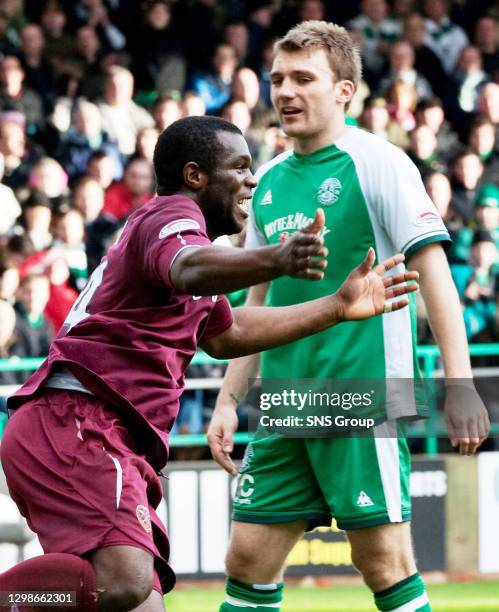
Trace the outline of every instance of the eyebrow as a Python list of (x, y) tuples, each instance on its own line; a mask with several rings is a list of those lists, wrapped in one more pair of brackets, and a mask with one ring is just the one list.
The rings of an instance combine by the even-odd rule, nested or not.
[[(310, 70), (304, 68), (302, 69), (291, 70), (290, 75), (295, 76), (305, 75), (310, 76), (316, 76), (316, 73)], [(275, 70), (277, 71), (271, 71), (270, 76), (271, 78), (275, 76), (282, 76), (283, 72)]]

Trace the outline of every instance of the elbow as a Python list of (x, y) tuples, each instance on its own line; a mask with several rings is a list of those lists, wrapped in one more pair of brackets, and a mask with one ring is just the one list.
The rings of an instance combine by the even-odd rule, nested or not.
[(171, 283), (175, 290), (191, 295), (211, 295), (212, 290), (205, 286), (205, 277), (198, 266), (186, 265), (181, 264), (172, 268), (170, 275)]

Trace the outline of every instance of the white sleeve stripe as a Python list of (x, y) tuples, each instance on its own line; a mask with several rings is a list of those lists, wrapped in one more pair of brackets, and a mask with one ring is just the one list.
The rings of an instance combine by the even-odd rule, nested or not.
[(169, 269), (170, 271), (173, 265), (173, 264), (180, 253), (186, 249), (201, 248), (201, 245), (188, 245), (181, 247), (175, 254), (170, 263)]
[(430, 237), (440, 237), (444, 240), (450, 241), (450, 237), (448, 233), (444, 232), (440, 229), (427, 232), (411, 239), (401, 248), (401, 252), (404, 253), (412, 247), (421, 241), (425, 241)]

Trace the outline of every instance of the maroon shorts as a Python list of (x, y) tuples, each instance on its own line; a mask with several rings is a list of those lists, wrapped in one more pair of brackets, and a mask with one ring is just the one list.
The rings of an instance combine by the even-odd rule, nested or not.
[(15, 412), (8, 422), (2, 438), (1, 459), (10, 493), (32, 530), (37, 533), (45, 553), (62, 552), (83, 556), (94, 549), (116, 545), (129, 545), (147, 550), (155, 559), (154, 589), (165, 593), (172, 589), (176, 578), (167, 562), (169, 555), (169, 543), (165, 529), (155, 511), (162, 498), (162, 486), (155, 471), (135, 447), (132, 437), (116, 411), (93, 396), (81, 392), (46, 389), (44, 395), (30, 400)]

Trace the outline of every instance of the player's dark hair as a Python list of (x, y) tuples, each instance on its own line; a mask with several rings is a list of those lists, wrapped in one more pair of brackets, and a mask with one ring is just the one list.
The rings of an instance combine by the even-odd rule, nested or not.
[(193, 116), (183, 118), (176, 121), (163, 131), (159, 137), (155, 148), (153, 161), (156, 175), (158, 195), (170, 195), (177, 192), (184, 185), (183, 168), (189, 162), (196, 162), (206, 173), (211, 174), (218, 164), (220, 156), (224, 153), (224, 148), (216, 136), (220, 132), (227, 132), (242, 135), (241, 131), (234, 124), (217, 117)]

